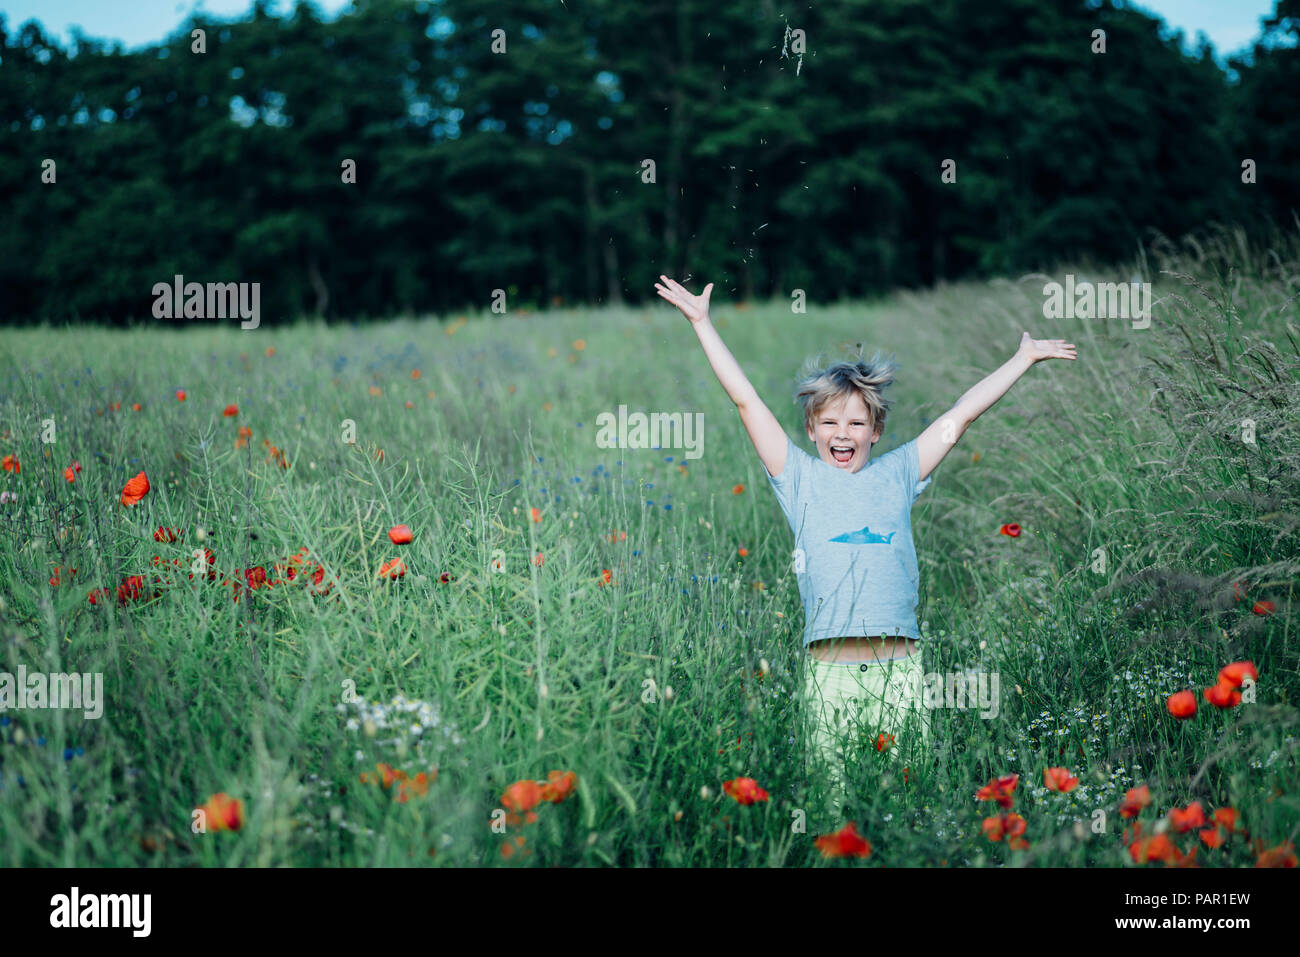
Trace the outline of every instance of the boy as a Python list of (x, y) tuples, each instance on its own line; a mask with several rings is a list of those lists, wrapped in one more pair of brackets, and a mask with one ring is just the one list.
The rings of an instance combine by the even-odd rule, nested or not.
[(678, 308), (691, 323), (717, 377), (736, 406), (795, 536), (794, 566), (805, 611), (804, 645), (809, 650), (803, 696), (809, 709), (808, 748), (829, 763), (837, 810), (844, 798), (843, 749), (869, 747), (892, 754), (906, 740), (928, 741), (929, 717), (920, 696), (923, 676), (915, 613), (919, 576), (910, 523), (911, 504), (928, 485), (931, 473), (973, 421), (997, 401), (1037, 361), (1049, 358), (1076, 359), (1074, 346), (1061, 340), (1034, 340), (1024, 331), (1017, 354), (971, 389), (915, 439), (871, 462), (871, 447), (881, 438), (889, 405), (880, 392), (893, 381), (893, 364), (879, 360), (837, 363), (825, 369), (806, 368), (795, 393), (804, 410), (806, 432), (818, 451), (817, 459), (796, 447), (754, 389), (709, 321), (710, 283), (698, 297), (663, 275), (657, 293)]

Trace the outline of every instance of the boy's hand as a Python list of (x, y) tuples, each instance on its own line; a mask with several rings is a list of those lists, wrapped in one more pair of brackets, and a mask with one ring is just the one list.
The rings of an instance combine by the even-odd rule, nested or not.
[(1029, 333), (1025, 331), (1022, 336), (1017, 355), (1022, 355), (1034, 362), (1045, 359), (1056, 358), (1073, 360), (1077, 358), (1074, 344), (1066, 343), (1063, 339), (1045, 340), (1037, 340), (1030, 337)]
[(677, 282), (661, 275), (664, 285), (655, 282), (655, 287), (659, 295), (677, 307), (690, 322), (694, 325), (708, 318), (709, 301), (713, 284), (708, 284), (700, 295), (693, 295)]

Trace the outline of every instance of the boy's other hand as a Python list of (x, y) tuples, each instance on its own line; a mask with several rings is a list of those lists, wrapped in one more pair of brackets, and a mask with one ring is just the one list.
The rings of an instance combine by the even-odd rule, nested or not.
[(709, 301), (713, 284), (707, 284), (700, 296), (693, 295), (677, 282), (662, 275), (663, 285), (655, 282), (655, 287), (659, 295), (677, 307), (688, 320), (694, 325), (708, 318)]
[(1023, 355), (1035, 362), (1045, 359), (1057, 358), (1073, 360), (1077, 358), (1074, 344), (1066, 343), (1063, 339), (1039, 340), (1031, 338), (1028, 332), (1024, 330), (1017, 354)]

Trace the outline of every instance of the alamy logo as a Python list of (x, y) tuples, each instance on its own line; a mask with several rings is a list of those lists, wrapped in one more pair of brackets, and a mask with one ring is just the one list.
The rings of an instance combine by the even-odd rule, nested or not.
[(70, 895), (58, 894), (51, 898), (50, 926), (54, 928), (131, 928), (135, 937), (149, 937), (151, 930), (151, 894), (92, 894), (81, 896), (78, 887), (72, 886)]
[(685, 459), (696, 459), (702, 455), (704, 413), (650, 413), (634, 412), (629, 416), (626, 405), (619, 405), (617, 417), (613, 412), (603, 412), (597, 415), (596, 422), (598, 429), (596, 443), (599, 448), (625, 448), (638, 449), (661, 448), (678, 448), (686, 450)]
[(1051, 281), (1042, 288), (1045, 296), (1043, 315), (1049, 319), (1133, 319), (1132, 329), (1144, 329), (1150, 327), (1151, 284), (1143, 282), (1119, 283), (1107, 283), (1075, 282), (1074, 274), (1067, 274), (1065, 285)]
[(205, 284), (194, 282), (184, 283), (182, 274), (175, 274), (173, 283), (159, 282), (154, 285), (152, 291), (154, 296), (153, 317), (158, 318), (241, 318), (241, 329), (250, 330), (260, 326), (260, 283), (237, 282), (221, 283), (210, 282)]
[(103, 673), (86, 673), (76, 674), (28, 672), (25, 665), (19, 665), (17, 675), (7, 672), (0, 672), (0, 713), (13, 709), (65, 709), (82, 710), (86, 719), (99, 719), (103, 713)]
[(964, 710), (977, 710), (983, 719), (996, 718), (1000, 711), (1000, 674), (971, 671), (960, 673), (928, 673), (895, 671), (888, 676), (884, 698), (887, 704), (896, 708), (901, 707), (904, 701), (916, 702), (931, 710), (940, 708)]

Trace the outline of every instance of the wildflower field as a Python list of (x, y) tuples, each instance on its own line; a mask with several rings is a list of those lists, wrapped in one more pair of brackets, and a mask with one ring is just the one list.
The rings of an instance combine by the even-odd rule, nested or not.
[[(802, 357), (860, 343), (895, 353), (902, 365), (880, 454), (905, 442), (1014, 351), (1022, 331), (1077, 343), (1078, 362), (1039, 367), (969, 429), (914, 507), (926, 671), (998, 675), (997, 715), (936, 707), (929, 750), (898, 753), (871, 734), (853, 756), (846, 815), (833, 818), (799, 744), (798, 672), (803, 616), (791, 563), (792, 540), (757, 455), (682, 316), (667, 305), (421, 318), (354, 327), (264, 322), (262, 326), (9, 330), (0, 348), (0, 672), (103, 674), (102, 715), (14, 702), (0, 714), (0, 865), (19, 866), (1294, 866), (1299, 813), (1296, 575), (1300, 554), (1300, 240), (1257, 243), (1222, 229), (1179, 245), (1156, 241), (1134, 263), (975, 283), (792, 314), (789, 303), (733, 303), (718, 289), (712, 320), (769, 406), (807, 449), (790, 386)], [(1043, 285), (1068, 273), (1097, 280), (1153, 282), (1152, 322), (1043, 319)], [(599, 447), (596, 417), (620, 410), (704, 413), (703, 451)]]

